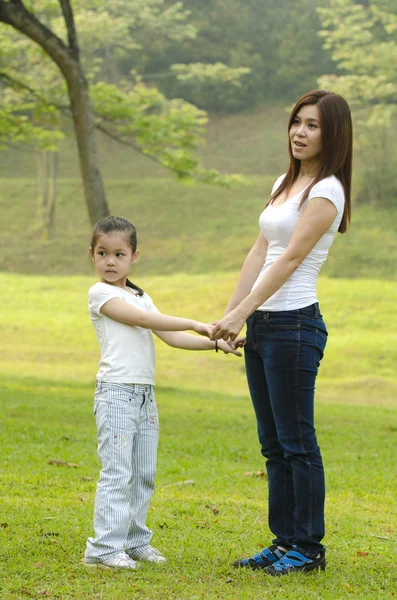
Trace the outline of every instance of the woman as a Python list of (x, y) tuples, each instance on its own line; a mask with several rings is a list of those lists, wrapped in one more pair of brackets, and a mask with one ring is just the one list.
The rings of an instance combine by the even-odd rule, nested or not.
[[(214, 323), (213, 338), (235, 341), (235, 346), (244, 345), (247, 377), (256, 417), (262, 454), (266, 457), (269, 489), (268, 514), (269, 526), (275, 537), (271, 545), (250, 558), (236, 561), (234, 566), (264, 569), (269, 575), (282, 575), (297, 571), (308, 571), (325, 568), (325, 549), (321, 542), (324, 535), (324, 503), (325, 491), (323, 465), (313, 422), (315, 381), (327, 338), (327, 331), (319, 309), (316, 292), (316, 281), (336, 232), (345, 232), (350, 219), (350, 199), (352, 156), (352, 125), (349, 107), (343, 98), (331, 92), (318, 90), (305, 94), (294, 107), (288, 124), (290, 165), (288, 171), (275, 181), (270, 199), (259, 219), (260, 233), (245, 261), (234, 293), (221, 320)], [(236, 338), (247, 320), (247, 341)]]

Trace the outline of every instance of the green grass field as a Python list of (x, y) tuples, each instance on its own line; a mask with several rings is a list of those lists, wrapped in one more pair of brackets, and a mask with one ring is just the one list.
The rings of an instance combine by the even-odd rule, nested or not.
[[(154, 533), (153, 542), (168, 556), (167, 566), (144, 565), (139, 572), (87, 572), (81, 562), (86, 537), (91, 534), (95, 485), (99, 471), (92, 403), (98, 348), (86, 311), (86, 292), (95, 277), (25, 276), (1, 274), (2, 303), (0, 309), (2, 476), (0, 539), (0, 597), (9, 600), (44, 597), (65, 600), (135, 599), (166, 600), (260, 600), (269, 597), (335, 600), (352, 596), (363, 600), (393, 598), (397, 587), (396, 541), (397, 527), (395, 460), (397, 449), (397, 325), (394, 307), (397, 283), (384, 281), (320, 279), (319, 294), (330, 337), (318, 384), (317, 428), (327, 473), (327, 548), (329, 565), (326, 573), (270, 580), (262, 574), (231, 569), (233, 559), (256, 550), (270, 539), (266, 521), (266, 481), (255, 432), (255, 424), (245, 385), (242, 359), (208, 352), (196, 353), (172, 349), (158, 342), (157, 394), (161, 423), (157, 488), (149, 514), (149, 524)], [(231, 274), (147, 276), (138, 279), (162, 311), (210, 320), (219, 317), (237, 275)], [(54, 459), (79, 466), (56, 466), (48, 463)], [(174, 485), (190, 479), (194, 484)]]
[[(259, 600), (277, 597), (294, 600), (391, 599), (397, 592), (397, 525), (395, 459), (397, 452), (397, 314), (395, 309), (397, 264), (396, 215), (376, 206), (354, 206), (352, 227), (347, 235), (337, 236), (319, 282), (320, 302), (330, 336), (317, 387), (317, 429), (327, 471), (327, 572), (269, 581), (260, 573), (232, 570), (233, 559), (256, 551), (271, 539), (267, 526), (267, 486), (241, 359), (212, 352), (181, 352), (158, 342), (157, 393), (161, 423), (157, 489), (148, 515), (154, 543), (169, 558), (166, 566), (145, 565), (137, 572), (87, 572), (81, 563), (86, 537), (92, 534), (93, 503), (99, 470), (92, 399), (99, 350), (87, 313), (87, 290), (95, 280), (87, 254), (90, 232), (72, 142), (62, 146), (55, 238), (45, 241), (37, 221), (37, 189), (34, 155), (2, 151), (0, 157), (0, 395), (1, 481), (0, 506), (0, 599), (19, 600), (42, 597), (63, 600)], [(243, 172), (248, 183), (235, 189), (183, 185), (166, 176), (161, 169), (134, 153), (99, 139), (100, 161), (111, 211), (131, 219), (137, 225), (141, 257), (131, 276), (150, 294), (162, 312), (214, 321), (222, 314), (244, 257), (257, 235), (257, 221), (275, 178), (285, 167), (285, 126), (287, 118), (283, 108), (267, 107), (254, 113), (211, 118), (203, 155), (205, 164), (227, 172)], [(48, 464), (52, 459), (76, 466)]]

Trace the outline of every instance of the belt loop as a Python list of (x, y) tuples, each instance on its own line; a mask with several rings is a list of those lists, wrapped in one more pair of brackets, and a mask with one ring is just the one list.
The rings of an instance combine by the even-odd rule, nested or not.
[(318, 318), (320, 313), (319, 309), (319, 305), (317, 301), (315, 304), (315, 318)]

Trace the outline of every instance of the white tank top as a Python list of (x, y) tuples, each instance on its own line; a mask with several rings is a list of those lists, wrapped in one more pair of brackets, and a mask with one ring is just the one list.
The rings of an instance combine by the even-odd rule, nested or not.
[[(343, 216), (345, 200), (343, 187), (341, 183), (334, 175), (322, 180), (313, 187), (303, 206), (299, 209), (300, 200), (305, 190), (290, 198), (279, 206), (268, 205), (260, 216), (259, 223), (260, 229), (268, 244), (268, 248), (265, 262), (253, 287), (257, 285), (271, 265), (281, 256), (288, 246), (291, 238), (302, 212), (310, 200), (316, 197), (326, 198), (334, 204), (337, 210), (337, 214), (331, 226), (283, 286), (257, 309), (265, 311), (281, 311), (292, 310), (305, 307), (317, 302), (316, 284), (319, 272), (327, 256)], [(285, 176), (283, 175), (276, 180), (272, 190), (272, 194), (276, 191)]]

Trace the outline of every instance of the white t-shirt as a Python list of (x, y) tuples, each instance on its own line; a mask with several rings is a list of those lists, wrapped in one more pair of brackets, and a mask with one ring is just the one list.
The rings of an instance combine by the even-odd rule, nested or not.
[(90, 317), (94, 326), (101, 349), (101, 357), (97, 379), (104, 382), (154, 384), (155, 361), (155, 348), (152, 331), (141, 327), (128, 325), (109, 318), (100, 312), (101, 307), (112, 298), (121, 298), (130, 304), (142, 310), (153, 312), (158, 312), (150, 297), (145, 293), (141, 296), (136, 295), (133, 290), (127, 291), (116, 286), (101, 282), (98, 282), (89, 289), (88, 296), (88, 305)]
[[(343, 216), (345, 200), (343, 187), (341, 183), (334, 175), (322, 180), (313, 187), (300, 210), (299, 205), (304, 189), (298, 194), (289, 198), (283, 204), (276, 206), (268, 205), (260, 216), (259, 223), (260, 229), (268, 243), (268, 247), (265, 262), (253, 287), (257, 285), (269, 268), (286, 249), (303, 210), (311, 200), (316, 197), (326, 198), (334, 204), (337, 210), (337, 214), (331, 226), (283, 286), (258, 308), (258, 310), (271, 311), (281, 311), (292, 310), (305, 307), (317, 302), (316, 284), (320, 269), (327, 257), (329, 249), (337, 232)], [(272, 190), (272, 194), (276, 191), (285, 176), (283, 175), (276, 180)]]

